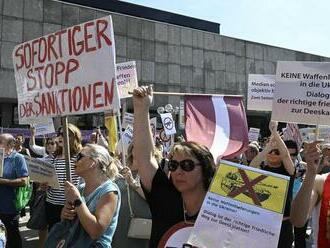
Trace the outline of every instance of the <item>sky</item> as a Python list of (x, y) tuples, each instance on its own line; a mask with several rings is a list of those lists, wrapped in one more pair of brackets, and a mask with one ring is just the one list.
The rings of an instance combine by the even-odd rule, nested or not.
[(125, 2), (129, 2), (166, 11), (210, 21), (220, 23), (220, 34), (231, 37), (285, 48), (328, 57), (330, 57), (330, 0), (224, 0), (125, 0)]

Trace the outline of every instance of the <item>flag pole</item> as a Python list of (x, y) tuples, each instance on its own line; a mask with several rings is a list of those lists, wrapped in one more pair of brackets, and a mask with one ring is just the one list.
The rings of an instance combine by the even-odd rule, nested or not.
[(120, 111), (119, 109), (117, 116), (119, 129), (119, 133), (121, 144), (122, 154), (122, 158), (121, 158), (123, 166), (126, 166), (126, 155), (124, 147), (123, 138), (122, 128), (121, 117)]
[(70, 182), (71, 182), (71, 174), (70, 157), (70, 152), (69, 139), (68, 124), (68, 120), (67, 116), (63, 116), (65, 117), (62, 117), (63, 127), (63, 136), (64, 146), (63, 146), (65, 158), (66, 170), (66, 180)]
[[(161, 95), (178, 96), (222, 96), (233, 97), (237, 97), (241, 98), (244, 96), (242, 95), (235, 95), (219, 94), (197, 93), (190, 93), (172, 92), (162, 92), (154, 91), (153, 94), (156, 95)], [(129, 94), (133, 94), (134, 93), (130, 91)]]

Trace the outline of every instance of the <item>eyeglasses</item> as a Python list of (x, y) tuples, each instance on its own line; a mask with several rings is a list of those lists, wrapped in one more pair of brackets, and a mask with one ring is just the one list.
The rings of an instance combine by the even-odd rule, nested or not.
[(179, 162), (175, 160), (169, 160), (168, 165), (168, 167), (169, 171), (174, 172), (180, 166), (183, 171), (189, 172), (193, 170), (194, 170), (195, 166), (200, 164), (195, 162), (189, 159), (187, 159)]
[(82, 159), (82, 158), (87, 157), (87, 156), (81, 153), (78, 153), (77, 157), (76, 158), (76, 162), (77, 162)]

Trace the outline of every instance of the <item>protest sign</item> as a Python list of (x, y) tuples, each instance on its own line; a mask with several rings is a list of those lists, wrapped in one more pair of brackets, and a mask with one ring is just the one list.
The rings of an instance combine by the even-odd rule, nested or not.
[[(316, 128), (301, 128), (299, 130), (301, 137), (304, 142), (313, 142), (315, 139), (316, 141)], [(319, 132), (318, 139), (322, 140), (327, 143), (329, 143), (330, 141), (330, 126), (320, 125), (319, 128)]]
[(55, 131), (55, 130), (52, 118), (48, 118), (46, 122), (36, 124), (32, 124), (36, 131), (36, 135), (45, 135), (50, 133), (54, 133)]
[(31, 180), (36, 182), (43, 183), (47, 182), (50, 187), (57, 189), (59, 188), (59, 185), (57, 175), (55, 169), (53, 165), (45, 161), (38, 159), (34, 158), (26, 157), (26, 161), (28, 165), (29, 175), (29, 176)]
[(293, 62), (281, 61), (277, 63), (276, 80), (276, 85), (274, 93), (272, 112), (272, 120), (292, 123), (311, 124), (328, 124), (330, 120), (330, 63), (322, 62)]
[(253, 141), (258, 141), (260, 130), (261, 129), (251, 127), (249, 130), (248, 135), (249, 140), (250, 142)]
[(130, 61), (128, 62), (120, 63), (116, 65), (116, 77), (119, 93), (120, 98), (124, 98), (133, 97), (131, 96), (133, 95), (128, 93), (131, 92), (136, 88), (138, 87), (138, 82), (136, 69), (136, 65), (135, 61)]
[(162, 237), (158, 245), (158, 248), (169, 247), (191, 247), (190, 245), (186, 243), (189, 237), (189, 236), (193, 229), (193, 224), (191, 223), (180, 222), (170, 228)]
[(129, 125), (128, 125), (123, 134), (122, 141), (123, 139), (124, 146), (125, 144), (127, 148), (129, 145), (133, 140), (133, 127)]
[(151, 118), (150, 121), (150, 126), (154, 141), (156, 137), (157, 121), (157, 117), (153, 117), (155, 118)]
[(288, 189), (289, 183), (289, 177), (225, 161), (222, 161), (214, 177), (209, 190), (207, 193), (192, 232), (187, 243), (200, 247), (245, 247), (249, 243), (249, 247), (260, 248), (277, 248)]
[(126, 129), (128, 125), (133, 126), (134, 122), (134, 114), (126, 112), (125, 111), (123, 118), (122, 124), (122, 128)]
[(118, 110), (120, 105), (117, 86), (115, 78), (115, 57), (113, 27), (111, 16), (107, 16), (99, 19), (93, 20), (58, 31), (18, 45), (14, 49), (12, 54), (14, 67), (18, 100), (18, 110), (19, 120), (20, 124), (37, 123), (39, 118), (62, 116), (100, 112), (110, 109)]
[(171, 113), (163, 113), (165, 114), (160, 114), (161, 116), (162, 121), (164, 129), (166, 135), (172, 135), (176, 133), (175, 123), (174, 121)]
[(248, 87), (247, 108), (248, 110), (267, 111), (272, 111), (272, 106), (273, 96), (275, 85), (275, 75), (251, 74), (249, 74), (248, 83)]
[(3, 173), (4, 159), (4, 148), (0, 148), (0, 177), (3, 177)]

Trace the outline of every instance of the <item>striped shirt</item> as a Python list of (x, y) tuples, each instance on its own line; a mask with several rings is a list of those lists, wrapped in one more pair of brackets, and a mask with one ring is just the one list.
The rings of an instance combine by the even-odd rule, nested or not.
[[(54, 165), (55, 166), (55, 170), (57, 175), (60, 188), (58, 189), (49, 188), (47, 191), (47, 196), (46, 201), (52, 204), (57, 205), (64, 205), (65, 203), (65, 189), (64, 187), (66, 179), (66, 172), (65, 159), (48, 157), (47, 156), (46, 161)], [(74, 185), (78, 186), (80, 180), (79, 176), (75, 174), (74, 169), (74, 165), (76, 161), (76, 156), (74, 156), (70, 158), (71, 175), (71, 180)]]

